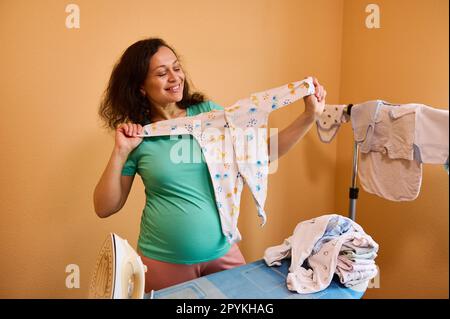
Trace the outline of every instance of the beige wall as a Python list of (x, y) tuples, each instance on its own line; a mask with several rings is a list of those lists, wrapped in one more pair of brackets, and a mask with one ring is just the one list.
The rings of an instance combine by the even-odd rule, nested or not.
[[(344, 14), (341, 85), (340, 98), (342, 103), (352, 103), (374, 99), (382, 99), (396, 103), (406, 103), (417, 102), (448, 110), (449, 59), (448, 1), (432, 0), (428, 1), (390, 0), (376, 1), (381, 10), (381, 29), (368, 29), (364, 25), (366, 0), (345, 1)], [(434, 165), (424, 165), (422, 186), (419, 198), (412, 202), (395, 203), (385, 200), (361, 190), (357, 206), (356, 219), (381, 246), (377, 263), (380, 268), (380, 289), (368, 289), (365, 298), (448, 298), (449, 282), (448, 246), (449, 232), (449, 179), (442, 166)], [(336, 172), (336, 210), (343, 212), (348, 208), (348, 188), (351, 182), (352, 138), (351, 128), (347, 126), (339, 133)]]
[[(2, 150), (1, 181), (1, 246), (0, 297), (78, 298), (87, 296), (88, 284), (99, 249), (108, 232), (116, 232), (136, 246), (141, 211), (145, 200), (141, 181), (137, 178), (126, 206), (115, 216), (102, 220), (94, 214), (92, 202), (92, 191), (109, 157), (113, 143), (111, 136), (101, 129), (96, 113), (99, 100), (114, 64), (125, 48), (143, 37), (162, 36), (178, 50), (196, 87), (206, 93), (219, 104), (227, 105), (252, 92), (277, 86), (313, 73), (330, 86), (330, 96), (338, 100), (340, 58), (342, 0), (319, 1), (320, 12), (308, 1), (284, 1), (282, 6), (277, 0), (229, 1), (74, 1), (81, 9), (81, 29), (71, 30), (65, 28), (65, 1), (0, 1), (0, 40), (2, 44), (0, 68), (0, 88), (3, 121), (1, 139)], [(279, 164), (283, 168), (272, 177), (268, 202), (269, 224), (261, 230), (250, 197), (245, 195), (240, 229), (245, 239), (242, 244), (243, 253), (249, 261), (261, 258), (265, 246), (276, 243), (292, 230), (298, 220), (334, 207), (334, 174), (335, 148), (318, 144), (315, 135), (309, 137)], [(302, 113), (304, 103), (298, 103), (272, 116), (271, 125), (286, 126), (292, 116)], [(81, 288), (70, 290), (65, 287), (65, 267), (69, 264), (79, 264), (81, 273)], [(314, 161), (327, 164), (326, 174), (314, 170)], [(326, 17), (313, 33), (308, 27), (321, 17)], [(287, 189), (286, 185), (296, 185), (287, 192), (278, 191)], [(328, 197), (321, 196), (321, 190), (327, 190)], [(299, 170), (290, 174), (296, 165)], [(291, 196), (298, 192), (301, 196)]]
[[(381, 98), (400, 102), (415, 100), (448, 109), (448, 5), (447, 1), (382, 2), (382, 29), (368, 33), (363, 27), (365, 2), (332, 0), (310, 1), (292, 0), (204, 1), (72, 1), (81, 8), (81, 29), (71, 31), (64, 26), (66, 1), (32, 1), (0, 0), (0, 91), (2, 116), (0, 182), (0, 247), (2, 254), (0, 270), (0, 298), (86, 298), (91, 274), (100, 247), (108, 232), (116, 232), (136, 246), (141, 211), (145, 200), (141, 181), (137, 179), (126, 205), (120, 213), (103, 220), (96, 217), (92, 205), (92, 192), (110, 154), (113, 143), (111, 136), (102, 130), (96, 113), (99, 100), (110, 74), (112, 66), (125, 48), (137, 40), (150, 36), (161, 36), (178, 50), (196, 87), (220, 104), (227, 105), (252, 92), (272, 87), (313, 74), (327, 86), (329, 103)], [(367, 297), (423, 296), (424, 291), (438, 297), (448, 296), (448, 178), (439, 167), (426, 167), (421, 197), (412, 203), (394, 204), (362, 194), (358, 204), (358, 222), (380, 242), (381, 288), (368, 291)], [(250, 194), (244, 192), (239, 226), (244, 238), (240, 246), (248, 262), (261, 258), (265, 247), (278, 243), (290, 233), (298, 221), (334, 211), (346, 214), (351, 132), (347, 126), (341, 132), (338, 140), (329, 145), (321, 144), (313, 130), (289, 154), (280, 160), (278, 172), (270, 177), (267, 206), (268, 224), (261, 230)], [(304, 109), (301, 102), (272, 114), (270, 126), (283, 128)], [(65, 288), (65, 266), (76, 263), (81, 269), (81, 289)], [(389, 68), (371, 48), (381, 43), (388, 47), (410, 48), (408, 53), (382, 51), (382, 57), (394, 56)], [(408, 27), (403, 15), (415, 17), (414, 24)], [(430, 81), (417, 81), (418, 76), (426, 76)], [(380, 84), (380, 79), (388, 80), (390, 85)], [(408, 2), (413, 7), (405, 11)]]

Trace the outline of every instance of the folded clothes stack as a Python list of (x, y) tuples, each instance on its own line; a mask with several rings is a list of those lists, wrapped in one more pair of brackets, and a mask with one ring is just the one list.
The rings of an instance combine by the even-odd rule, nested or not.
[(375, 259), (377, 256), (376, 248), (369, 241), (364, 238), (359, 239), (354, 239), (343, 244), (337, 258), (337, 263), (335, 273), (339, 276), (341, 283), (347, 287), (351, 287), (362, 283), (373, 278), (377, 275), (378, 271), (377, 267), (375, 263)]
[(339, 276), (341, 283), (347, 287), (351, 287), (369, 281), (377, 275), (378, 271), (374, 260), (377, 256), (378, 244), (364, 231), (360, 225), (348, 218), (335, 214), (329, 214), (298, 223), (291, 237), (284, 240), (282, 244), (267, 248), (264, 255), (264, 260), (268, 266), (275, 266), (280, 265), (282, 259), (291, 258), (291, 263), (286, 280), (287, 289), (303, 294), (313, 293), (326, 289), (330, 284), (335, 274)]

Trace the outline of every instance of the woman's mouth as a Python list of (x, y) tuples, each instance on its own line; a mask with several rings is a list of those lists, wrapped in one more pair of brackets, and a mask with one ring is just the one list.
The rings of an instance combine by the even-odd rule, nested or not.
[(178, 85), (171, 87), (165, 90), (170, 92), (173, 93), (177, 93), (181, 91), (181, 84), (178, 84)]

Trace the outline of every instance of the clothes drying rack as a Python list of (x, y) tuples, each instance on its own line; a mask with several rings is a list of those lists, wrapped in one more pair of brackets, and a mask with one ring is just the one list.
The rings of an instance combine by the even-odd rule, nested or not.
[[(355, 221), (356, 215), (356, 202), (358, 198), (359, 190), (357, 186), (358, 163), (359, 155), (359, 144), (354, 140), (353, 152), (352, 173), (351, 185), (349, 189), (349, 218)], [(351, 111), (353, 104), (349, 104), (344, 111), (351, 117)]]

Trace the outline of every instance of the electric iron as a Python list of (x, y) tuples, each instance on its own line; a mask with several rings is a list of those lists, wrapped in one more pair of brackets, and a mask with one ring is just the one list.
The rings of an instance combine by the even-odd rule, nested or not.
[(89, 289), (89, 297), (97, 299), (143, 299), (144, 295), (145, 281), (145, 273), (148, 269), (143, 263), (140, 257), (127, 241), (123, 239), (116, 234), (110, 233), (107, 238), (102, 247), (99, 254)]

